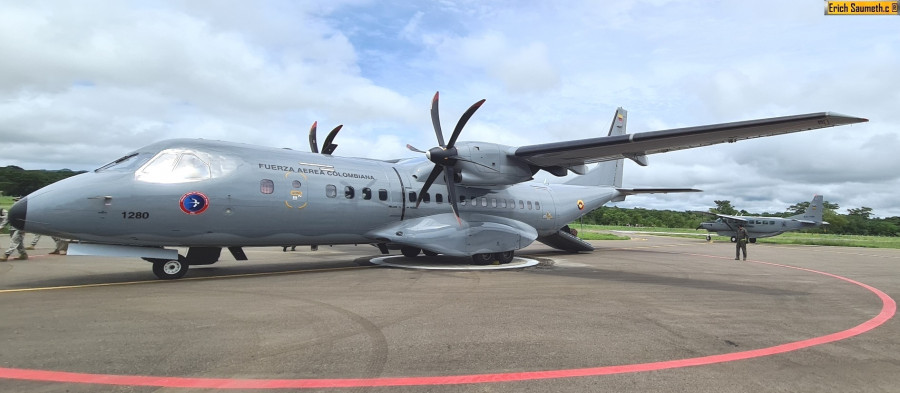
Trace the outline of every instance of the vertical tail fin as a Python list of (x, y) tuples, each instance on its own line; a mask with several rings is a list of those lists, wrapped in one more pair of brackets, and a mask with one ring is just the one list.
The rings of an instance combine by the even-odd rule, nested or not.
[[(567, 184), (589, 186), (608, 185), (620, 188), (622, 185), (622, 181), (624, 161), (623, 158), (611, 161), (601, 162), (593, 169), (584, 175), (576, 177), (564, 183)], [(616, 112), (609, 129), (609, 136), (626, 135), (627, 111), (619, 107)]]
[(810, 202), (809, 207), (805, 212), (791, 217), (792, 219), (805, 220), (817, 222), (822, 222), (823, 218), (824, 206), (824, 199), (822, 195), (815, 195), (812, 201)]

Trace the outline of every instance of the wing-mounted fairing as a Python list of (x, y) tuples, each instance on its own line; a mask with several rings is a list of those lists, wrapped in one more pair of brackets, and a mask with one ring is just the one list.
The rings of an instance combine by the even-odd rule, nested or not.
[(496, 216), (477, 214), (466, 214), (462, 225), (459, 224), (455, 215), (451, 213), (445, 213), (396, 222), (368, 233), (366, 236), (379, 243), (394, 243), (423, 249), (446, 255), (463, 257), (478, 254), (487, 254), (515, 250), (528, 246), (537, 238), (537, 231), (532, 227), (519, 221)]

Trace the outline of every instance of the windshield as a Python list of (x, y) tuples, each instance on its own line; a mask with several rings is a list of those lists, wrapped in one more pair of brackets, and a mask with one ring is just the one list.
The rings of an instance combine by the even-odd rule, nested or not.
[(230, 161), (221, 157), (214, 159), (212, 155), (201, 151), (190, 149), (166, 149), (158, 153), (144, 165), (135, 172), (135, 180), (156, 183), (180, 183), (201, 181), (229, 172), (234, 166), (226, 164)]

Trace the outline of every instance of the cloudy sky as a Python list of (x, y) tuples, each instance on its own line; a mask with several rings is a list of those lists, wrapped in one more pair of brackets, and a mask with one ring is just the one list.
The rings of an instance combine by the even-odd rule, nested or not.
[[(488, 101), (470, 121), (461, 139), (496, 142), (514, 146), (603, 136), (618, 105), (629, 110), (629, 132), (636, 132), (814, 112), (831, 111), (871, 119), (868, 123), (650, 156), (650, 167), (625, 166), (625, 187), (696, 187), (706, 192), (697, 194), (635, 196), (617, 206), (703, 211), (722, 198), (751, 212), (779, 212), (818, 193), (845, 209), (868, 206), (881, 218), (900, 214), (900, 16), (824, 16), (822, 0), (729, 2), (715, 1), (485, 1), (481, 0), (405, 1), (330, 0), (326, 1), (1, 1), (0, 15), (0, 166), (15, 165), (28, 169), (93, 169), (134, 149), (159, 140), (178, 137), (207, 138), (306, 150), (308, 127), (317, 120), (322, 131), (343, 123), (337, 154), (389, 159), (412, 156), (404, 144), (425, 148), (436, 145), (428, 113), (431, 96), (439, 89), (445, 129), (471, 104), (484, 97)], [(555, 178), (541, 171), (538, 180)]]

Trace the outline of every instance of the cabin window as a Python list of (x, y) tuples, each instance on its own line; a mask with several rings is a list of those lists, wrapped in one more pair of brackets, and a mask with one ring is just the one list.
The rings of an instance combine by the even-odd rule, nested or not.
[(363, 188), (362, 191), (363, 199), (366, 200), (370, 200), (372, 197), (372, 190), (369, 188)]
[(487, 199), (486, 197), (482, 197), (481, 200), (481, 206), (486, 207), (488, 206)]
[(503, 208), (507, 208), (507, 200), (505, 199), (501, 199), (500, 202), (500, 207)]
[(512, 199), (508, 201), (508, 205), (510, 209), (515, 209), (515, 204), (516, 206), (515, 200), (512, 200)]
[(384, 201), (386, 201), (388, 198), (388, 191), (385, 189), (379, 189), (379, 200)]
[(519, 207), (520, 209), (524, 209), (525, 207), (524, 201), (520, 200), (519, 201)]
[(410, 202), (416, 202), (417, 198), (417, 196), (416, 192), (412, 191), (411, 190), (408, 194), (409, 203)]
[(491, 207), (496, 208), (498, 206), (496, 198), (491, 198)]
[(528, 210), (532, 210), (532, 203), (533, 202), (529, 201), (527, 203)]
[(540, 203), (541, 202), (536, 201), (535, 204), (535, 210), (541, 210)]
[(262, 179), (260, 182), (260, 192), (263, 194), (272, 194), (274, 191), (274, 181), (269, 179)]
[(349, 186), (345, 186), (345, 194), (344, 194), (346, 199), (351, 199), (355, 197), (355, 190), (353, 187)]
[(295, 188), (299, 189), (301, 186), (301, 182), (298, 180), (293, 180), (292, 183), (292, 187)]
[(335, 198), (337, 194), (337, 190), (335, 185), (330, 184), (326, 186), (326, 196), (329, 198)]
[(431, 197), (430, 199), (430, 194), (426, 192), (426, 193), (423, 194), (422, 197), (423, 202), (428, 203), (430, 203)]
[(443, 203), (443, 195), (439, 193), (438, 192), (435, 196), (435, 202), (438, 203)]

